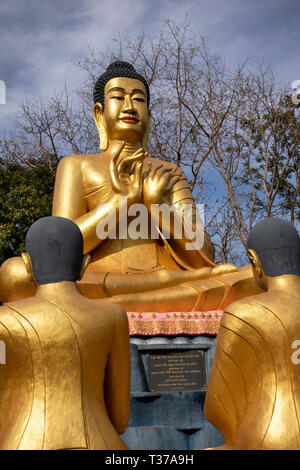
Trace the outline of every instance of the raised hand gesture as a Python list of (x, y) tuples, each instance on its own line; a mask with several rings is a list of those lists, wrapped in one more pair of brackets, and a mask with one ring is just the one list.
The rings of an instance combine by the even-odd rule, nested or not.
[[(128, 207), (132, 204), (141, 202), (142, 198), (142, 191), (143, 187), (142, 182), (142, 172), (144, 159), (147, 157), (147, 153), (145, 154), (142, 148), (136, 151), (133, 155), (123, 158), (119, 164), (116, 163), (124, 146), (124, 142), (115, 152), (112, 157), (110, 164), (110, 172), (112, 187), (116, 193), (127, 197)], [(130, 172), (124, 173), (125, 168), (129, 166)]]

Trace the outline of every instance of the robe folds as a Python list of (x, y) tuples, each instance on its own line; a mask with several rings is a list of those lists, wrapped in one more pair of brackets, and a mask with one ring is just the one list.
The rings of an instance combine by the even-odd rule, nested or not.
[[(0, 340), (4, 342), (6, 350), (6, 364), (0, 364), (0, 449), (126, 449), (127, 447), (115, 429), (108, 414), (105, 401), (105, 388), (110, 386), (109, 382), (118, 371), (110, 370), (110, 358), (115, 362), (114, 356), (120, 354), (122, 339), (111, 321), (101, 325), (96, 323), (93, 331), (86, 325), (51, 302), (41, 298), (31, 298), (3, 305), (0, 310)], [(129, 334), (124, 320), (122, 334)], [(111, 341), (106, 340), (110, 335)]]
[(221, 431), (226, 441), (225, 448), (232, 449), (287, 449), (300, 449), (300, 361), (295, 361), (295, 342), (300, 339), (300, 297), (282, 292), (277, 294), (265, 293), (254, 297), (241, 300), (230, 305), (223, 315), (219, 331), (215, 356), (210, 376), (205, 405), (205, 417)]

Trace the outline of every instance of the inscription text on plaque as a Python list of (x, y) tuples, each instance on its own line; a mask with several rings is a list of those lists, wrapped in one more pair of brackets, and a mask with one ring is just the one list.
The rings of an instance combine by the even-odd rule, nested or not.
[(182, 350), (163, 352), (150, 352), (146, 354), (146, 362), (149, 388), (151, 392), (187, 391), (200, 390), (205, 389), (207, 385), (206, 381), (205, 362), (204, 350)]

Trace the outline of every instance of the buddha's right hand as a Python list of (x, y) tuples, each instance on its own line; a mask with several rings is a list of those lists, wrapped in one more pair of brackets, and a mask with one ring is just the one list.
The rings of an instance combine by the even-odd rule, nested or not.
[[(134, 154), (122, 159), (119, 165), (117, 165), (117, 161), (124, 147), (124, 141), (113, 155), (110, 164), (110, 172), (112, 187), (115, 192), (121, 196), (127, 197), (127, 202), (128, 206), (135, 203), (141, 202), (142, 198), (142, 171), (144, 159), (147, 157), (147, 153), (145, 154), (142, 148), (138, 149)], [(133, 170), (126, 175), (122, 174), (123, 169), (129, 165)]]

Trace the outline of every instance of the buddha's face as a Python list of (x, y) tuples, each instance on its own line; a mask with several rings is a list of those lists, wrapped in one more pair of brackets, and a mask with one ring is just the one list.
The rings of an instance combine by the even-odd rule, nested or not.
[(146, 89), (143, 83), (139, 80), (125, 77), (117, 77), (108, 81), (105, 87), (105, 106), (103, 116), (108, 139), (112, 139), (128, 141), (142, 141), (144, 135), (147, 127), (149, 116), (147, 105), (147, 96)]

